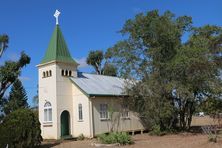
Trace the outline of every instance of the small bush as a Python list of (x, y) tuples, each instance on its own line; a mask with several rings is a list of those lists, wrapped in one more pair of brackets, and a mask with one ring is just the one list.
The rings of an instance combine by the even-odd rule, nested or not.
[(210, 142), (215, 142), (216, 144), (217, 140), (217, 136), (216, 135), (212, 135), (210, 136), (209, 134), (208, 139)]
[(151, 133), (150, 131), (150, 135), (154, 135), (161, 136), (165, 135), (167, 133), (165, 131), (161, 131), (160, 126), (158, 125), (154, 125), (152, 128)]
[(106, 144), (111, 144), (118, 143), (122, 145), (130, 144), (134, 143), (133, 142), (130, 135), (125, 132), (111, 132), (113, 133), (106, 134), (102, 134), (98, 136), (98, 139), (101, 143)]
[(78, 138), (76, 139), (81, 141), (85, 139), (85, 136), (82, 134), (81, 134), (77, 137)]
[(118, 133), (116, 134), (117, 142), (123, 145), (128, 144), (132, 144), (133, 142), (130, 136), (130, 135), (125, 132), (121, 132), (123, 133)]
[(19, 109), (11, 113), (4, 118), (2, 123), (0, 125), (0, 147), (6, 147), (7, 143), (9, 148), (32, 148), (41, 144), (42, 139), (41, 135), (40, 124), (38, 118), (34, 112), (28, 109)]

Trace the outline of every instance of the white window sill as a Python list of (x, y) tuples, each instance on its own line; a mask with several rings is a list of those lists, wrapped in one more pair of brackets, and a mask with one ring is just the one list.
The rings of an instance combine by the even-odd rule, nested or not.
[(43, 127), (52, 127), (53, 125), (53, 123), (51, 122), (43, 122)]
[(51, 121), (44, 121), (43, 124), (46, 125), (52, 125), (54, 123)]
[(78, 120), (78, 122), (84, 122), (84, 120)]

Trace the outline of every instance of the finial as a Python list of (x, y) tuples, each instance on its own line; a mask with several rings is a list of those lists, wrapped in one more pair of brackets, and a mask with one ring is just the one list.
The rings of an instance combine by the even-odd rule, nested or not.
[(56, 10), (54, 14), (54, 16), (56, 19), (56, 25), (60, 24), (59, 23), (58, 20), (59, 14), (60, 16), (60, 11)]

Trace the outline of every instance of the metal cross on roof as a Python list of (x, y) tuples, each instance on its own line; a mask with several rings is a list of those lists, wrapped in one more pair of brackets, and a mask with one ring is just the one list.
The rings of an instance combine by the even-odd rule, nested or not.
[(56, 25), (60, 24), (59, 23), (58, 20), (59, 14), (60, 16), (60, 11), (56, 10), (54, 14), (54, 16), (56, 19)]

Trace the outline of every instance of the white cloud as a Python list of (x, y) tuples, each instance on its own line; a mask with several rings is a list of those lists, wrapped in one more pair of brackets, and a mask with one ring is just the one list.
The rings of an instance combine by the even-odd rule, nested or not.
[(86, 63), (86, 57), (83, 57), (79, 59), (75, 59), (76, 61), (79, 65), (78, 67), (81, 68), (85, 68), (90, 66)]

